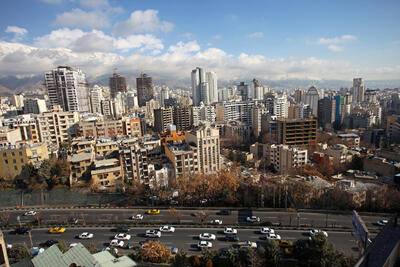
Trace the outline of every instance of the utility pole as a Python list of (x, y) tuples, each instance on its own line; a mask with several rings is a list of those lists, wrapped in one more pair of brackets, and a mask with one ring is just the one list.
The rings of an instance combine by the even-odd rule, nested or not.
[(28, 235), (30, 242), (31, 249), (33, 247), (32, 236), (31, 235), (31, 231), (28, 231)]

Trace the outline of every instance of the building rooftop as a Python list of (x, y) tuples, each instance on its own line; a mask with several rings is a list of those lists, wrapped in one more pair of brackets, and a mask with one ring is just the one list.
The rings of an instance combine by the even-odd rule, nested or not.
[(356, 134), (352, 133), (347, 133), (349, 134), (339, 134), (338, 137), (341, 138), (355, 138), (360, 137)]
[(115, 166), (116, 163), (119, 163), (119, 160), (117, 159), (105, 159), (103, 160), (96, 160), (95, 163), (95, 167), (97, 168), (104, 167)]
[(117, 167), (105, 168), (96, 170), (92, 170), (91, 173), (92, 175), (95, 174), (105, 173), (112, 172), (120, 171), (121, 169), (121, 167), (119, 166), (115, 166)]
[(88, 152), (84, 153), (75, 154), (68, 156), (68, 161), (71, 162), (80, 162), (85, 160), (89, 160), (93, 158), (94, 154), (91, 152)]
[(175, 152), (187, 152), (192, 151), (192, 148), (186, 143), (174, 143), (172, 144), (168, 144), (167, 146), (170, 151)]
[(20, 145), (11, 145), (7, 147), (2, 147), (1, 146), (0, 151), (11, 150), (25, 149), (38, 147), (43, 145), (44, 144), (43, 142), (41, 143), (26, 144)]

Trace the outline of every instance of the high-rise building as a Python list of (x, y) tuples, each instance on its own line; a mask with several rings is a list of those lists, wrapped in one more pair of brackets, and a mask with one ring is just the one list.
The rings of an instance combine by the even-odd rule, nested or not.
[(188, 106), (175, 106), (173, 109), (173, 124), (176, 125), (176, 129), (179, 131), (183, 131), (190, 130), (192, 126), (192, 119), (191, 108)]
[(118, 75), (120, 74), (114, 73), (112, 77), (109, 78), (110, 95), (112, 99), (113, 98), (114, 98), (118, 92), (126, 92), (127, 90), (126, 80), (125, 77)]
[(81, 70), (66, 66), (59, 66), (59, 67), (50, 71), (45, 73), (45, 84), (51, 108), (59, 104), (64, 111), (71, 111), (88, 112), (90, 111), (89, 100), (89, 92), (88, 85), (85, 74)]
[(16, 107), (18, 109), (22, 109), (24, 105), (24, 94), (18, 94), (11, 96), (11, 97), (10, 101), (12, 105)]
[(90, 91), (90, 95), (91, 111), (93, 113), (97, 113), (101, 114), (102, 112), (102, 107), (101, 102), (103, 99), (102, 89), (98, 86), (94, 86)]
[(354, 78), (353, 81), (353, 85), (352, 92), (354, 103), (360, 103), (364, 101), (365, 94), (366, 88), (362, 80), (362, 78)]
[(173, 107), (170, 107), (166, 108), (162, 107), (158, 109), (154, 109), (154, 130), (157, 132), (165, 132), (167, 129), (168, 125), (173, 124)]
[(274, 98), (273, 109), (273, 114), (277, 116), (279, 118), (287, 118), (288, 116), (288, 104), (286, 94), (282, 95), (282, 96)]
[(203, 69), (198, 67), (197, 68), (192, 70), (191, 74), (192, 88), (192, 92), (193, 106), (197, 106), (200, 104), (201, 100), (201, 90), (202, 84), (206, 82), (205, 78), (205, 74)]
[(242, 95), (242, 100), (246, 101), (247, 100), (252, 97), (252, 94), (248, 94), (251, 92), (249, 92), (250, 88), (249, 85), (244, 83), (245, 82), (240, 82), (239, 86), (238, 84), (237, 87), (237, 92), (241, 97)]
[(306, 94), (305, 103), (309, 105), (311, 109), (312, 114), (316, 117), (318, 116), (318, 106), (319, 94), (315, 86), (311, 86), (307, 92)]
[(218, 102), (218, 91), (217, 76), (215, 72), (207, 72), (206, 75), (206, 80), (208, 84), (209, 94), (209, 103), (214, 103)]
[(333, 127), (333, 123), (335, 122), (336, 118), (336, 100), (334, 99), (330, 99), (329, 97), (325, 97), (325, 98), (319, 100), (318, 103), (318, 121), (319, 125), (323, 127), (325, 129), (332, 129)]
[(189, 145), (194, 147), (195, 155), (194, 159), (197, 159), (199, 164), (199, 172), (207, 174), (215, 173), (220, 170), (221, 166), (220, 155), (220, 150), (219, 129), (208, 126), (201, 126), (191, 131), (186, 133), (186, 141)]
[(339, 129), (343, 121), (343, 119), (345, 112), (345, 97), (343, 96), (336, 96), (334, 97), (335, 101), (335, 120), (334, 127), (337, 129)]
[(139, 107), (144, 106), (146, 106), (146, 102), (151, 100), (152, 99), (153, 99), (154, 94), (154, 90), (152, 82), (152, 78), (147, 76), (147, 74), (142, 73), (140, 77), (136, 79), (137, 87), (138, 101)]
[(295, 147), (291, 147), (287, 145), (279, 144), (281, 145), (272, 144), (269, 149), (269, 159), (270, 163), (274, 166), (278, 173), (282, 174), (286, 173), (291, 169), (300, 167), (306, 165), (308, 160), (307, 155), (307, 149)]
[(209, 123), (215, 122), (216, 118), (216, 110), (214, 106), (212, 105), (205, 105), (203, 104), (199, 106), (194, 106), (192, 107), (192, 111), (193, 125), (196, 126), (200, 125), (201, 122), (211, 122)]
[(295, 92), (295, 99), (296, 103), (300, 104), (301, 103), (305, 103), (306, 95), (305, 91), (300, 89), (296, 89)]
[(162, 87), (160, 94), (160, 105), (163, 107), (165, 107), (165, 100), (169, 99), (169, 88), (167, 87)]
[(36, 114), (40, 114), (47, 111), (47, 108), (46, 103), (44, 99), (34, 98), (26, 98), (28, 99), (24, 99), (24, 103), (23, 107), (25, 115), (26, 114), (31, 114), (29, 113)]
[(283, 144), (299, 146), (303, 146), (317, 143), (316, 142), (317, 130), (317, 120), (315, 119), (292, 120), (288, 119), (277, 119), (276, 122), (276, 126), (271, 133), (274, 142), (279, 144)]

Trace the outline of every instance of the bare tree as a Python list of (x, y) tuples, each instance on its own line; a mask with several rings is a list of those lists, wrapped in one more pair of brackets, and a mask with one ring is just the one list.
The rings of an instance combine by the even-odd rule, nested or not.
[(202, 210), (196, 213), (195, 214), (196, 217), (200, 219), (202, 224), (204, 224), (204, 223), (209, 216), (210, 215), (210, 211), (208, 210)]
[(10, 216), (10, 212), (6, 211), (2, 211), (0, 214), (0, 219), (6, 227), (8, 225)]

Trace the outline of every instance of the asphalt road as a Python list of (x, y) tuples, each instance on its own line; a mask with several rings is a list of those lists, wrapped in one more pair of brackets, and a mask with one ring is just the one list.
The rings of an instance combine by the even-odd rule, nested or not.
[[(48, 229), (33, 229), (31, 234), (33, 245), (36, 246), (50, 239), (64, 240), (67, 244), (78, 242), (85, 244), (92, 242), (96, 244), (97, 249), (101, 249), (107, 246), (116, 233), (110, 227), (100, 228), (83, 228), (73, 228), (67, 229), (63, 234), (52, 234), (48, 233)], [(216, 228), (177, 228), (175, 233), (163, 233), (159, 241), (168, 246), (176, 247), (182, 249), (190, 254), (198, 253), (196, 245), (199, 240), (198, 235), (205, 232), (215, 234), (217, 238), (213, 243), (213, 249), (217, 249), (234, 246), (237, 243), (224, 241), (223, 227)], [(358, 253), (355, 236), (354, 238), (350, 232), (328, 232), (330, 241), (335, 245), (337, 249), (348, 255), (353, 255), (357, 257)], [(261, 245), (265, 242), (264, 235), (260, 234), (254, 229), (238, 229), (238, 235), (241, 241), (249, 240), (256, 242)], [(308, 238), (306, 231), (292, 230), (276, 230), (277, 234), (281, 235), (282, 239), (295, 240)], [(28, 235), (18, 235), (10, 234), (10, 231), (4, 231), (4, 239), (7, 244), (25, 243), (30, 247), (30, 241)], [(148, 228), (139, 227), (130, 229), (130, 234), (132, 237), (130, 241), (125, 241), (125, 245), (128, 242), (138, 247), (139, 242), (145, 240), (144, 233)], [(95, 234), (92, 240), (80, 240), (75, 237), (83, 232), (89, 232)], [(120, 250), (124, 253), (128, 253), (130, 251), (124, 250)]]
[[(239, 224), (248, 225), (246, 218), (253, 215), (259, 216), (262, 222), (270, 222), (274, 224), (280, 224), (284, 226), (295, 226), (299, 225), (313, 228), (332, 227), (341, 227), (352, 228), (351, 215), (343, 214), (307, 213), (298, 213), (267, 211), (254, 211), (247, 209), (237, 210), (233, 210), (231, 215), (217, 215), (218, 210), (207, 210), (203, 210), (208, 215), (204, 221), (209, 221), (213, 219), (221, 219), (224, 224)], [(67, 224), (69, 218), (75, 217), (79, 219), (81, 223), (107, 223), (118, 222), (123, 224), (133, 222), (128, 218), (135, 214), (145, 214), (146, 209), (116, 209), (108, 208), (106, 209), (41, 209), (37, 210), (42, 223), (55, 224)], [(172, 224), (180, 222), (182, 224), (201, 224), (201, 218), (192, 215), (201, 210), (179, 210), (179, 216), (171, 215), (168, 209), (161, 209), (161, 213), (157, 215), (144, 215), (143, 221), (138, 221), (138, 223), (147, 223)], [(35, 221), (35, 216), (23, 216), (26, 210), (16, 210), (12, 211), (4, 211), (10, 213), (9, 224), (18, 224), (17, 217), (19, 216), (22, 224)], [(368, 228), (379, 228), (376, 224), (377, 221), (385, 218), (379, 214), (376, 216), (362, 216)]]

